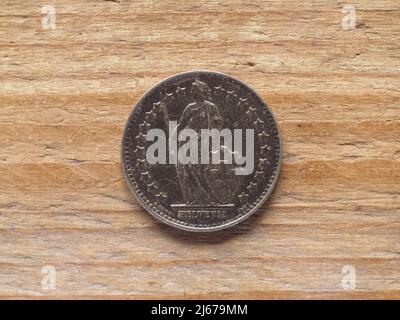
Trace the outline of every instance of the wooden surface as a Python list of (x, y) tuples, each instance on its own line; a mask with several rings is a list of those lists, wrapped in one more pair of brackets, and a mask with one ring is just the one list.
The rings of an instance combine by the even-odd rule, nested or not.
[[(243, 0), (213, 1), (144, 1), (100, 1), (56, 0), (50, 1), (1, 0), (0, 35), (0, 297), (123, 298), (400, 298), (400, 27), (400, 4), (398, 0), (356, 0), (357, 29), (345, 31), (341, 26), (343, 1), (265, 1)], [(272, 198), (249, 220), (232, 229), (212, 234), (188, 234), (160, 224), (141, 208), (127, 189), (120, 167), (120, 145), (122, 130), (131, 108), (146, 90), (167, 76), (192, 69), (208, 69), (228, 73), (248, 83), (267, 101), (278, 119), (283, 141), (284, 156), (281, 176)], [(56, 8), (56, 30), (43, 30), (41, 8), (48, 3)], [(342, 269), (347, 264), (356, 269), (356, 289), (344, 290)], [(56, 289), (42, 288), (42, 267), (55, 266)]]

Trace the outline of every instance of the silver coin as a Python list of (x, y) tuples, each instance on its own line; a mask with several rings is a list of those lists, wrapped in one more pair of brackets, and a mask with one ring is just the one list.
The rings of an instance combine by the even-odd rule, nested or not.
[(125, 128), (122, 144), (122, 157), (123, 169), (129, 186), (141, 205), (154, 217), (171, 226), (190, 231), (215, 231), (230, 227), (242, 221), (255, 212), (270, 195), (278, 179), (281, 160), (281, 142), (277, 124), (271, 111), (264, 101), (251, 89), (242, 82), (222, 73), (206, 71), (194, 71), (175, 75), (161, 82), (148, 91), (140, 100), (130, 115)]

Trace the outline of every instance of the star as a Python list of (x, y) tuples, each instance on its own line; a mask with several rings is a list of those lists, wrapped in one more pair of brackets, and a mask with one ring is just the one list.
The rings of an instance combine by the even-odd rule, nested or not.
[(255, 113), (256, 109), (257, 108), (252, 108), (250, 105), (248, 109), (246, 112), (247, 116), (248, 115)]
[(228, 90), (226, 91), (227, 95), (228, 96), (232, 95), (236, 97), (237, 97), (237, 96), (234, 91), (235, 90)]
[(156, 197), (157, 198), (163, 200), (167, 199), (168, 197), (166, 193), (161, 191), (162, 192), (160, 192), (155, 195)]
[(264, 145), (260, 147), (260, 149), (261, 153), (265, 155), (267, 152), (268, 151), (272, 150), (271, 149), (271, 147), (267, 145)]
[(147, 183), (147, 188), (148, 192), (152, 192), (153, 189), (158, 190), (158, 187), (154, 181), (152, 182), (148, 184)]
[(175, 92), (178, 93), (182, 91), (185, 91), (187, 89), (185, 87), (181, 87), (179, 85)]
[(136, 171), (139, 171), (141, 166), (143, 166), (146, 160), (144, 159), (137, 158), (136, 160), (135, 167)]
[(258, 169), (255, 173), (254, 177), (256, 181), (257, 180), (258, 181), (262, 179), (264, 176), (262, 171), (258, 171)]
[(259, 168), (264, 169), (269, 163), (268, 159), (266, 158), (260, 158), (259, 161)]
[(253, 123), (254, 127), (255, 127), (259, 130), (262, 130), (263, 129), (264, 121), (260, 120), (262, 119), (257, 118)]
[(145, 121), (144, 123), (140, 124), (139, 123), (139, 128), (140, 132), (144, 132), (142, 131), (146, 130), (146, 132), (149, 130), (150, 126), (150, 124)]
[(241, 200), (239, 201), (244, 201), (248, 198), (248, 194), (247, 194), (243, 192), (242, 193), (238, 195), (238, 198)]
[(257, 135), (261, 138), (265, 138), (264, 137), (266, 138), (270, 136), (269, 135), (264, 129), (262, 132)]
[(262, 150), (266, 150), (270, 151), (271, 149), (271, 147), (267, 145), (264, 145), (259, 148)]
[(141, 172), (140, 180), (145, 183), (146, 183), (151, 180), (151, 178), (148, 171), (144, 172)]
[(153, 109), (155, 109), (161, 105), (161, 101), (159, 101), (154, 103), (153, 104), (152, 110)]
[(245, 110), (248, 110), (248, 103), (245, 101), (248, 99), (245, 99), (239, 98), (239, 103), (238, 101), (237, 106), (240, 111), (241, 112), (245, 112)]
[(138, 146), (136, 146), (135, 150), (133, 152), (137, 158), (141, 157), (140, 153), (144, 151), (144, 147)]
[(259, 123), (259, 124), (263, 124), (265, 122), (263, 121), (262, 120), (258, 118), (259, 119), (257, 119), (253, 122), (255, 126), (256, 125)]
[(140, 134), (134, 137), (139, 140), (146, 137), (146, 135), (141, 132), (138, 133)]
[(269, 135), (264, 129), (262, 132), (258, 134), (258, 137), (259, 141), (263, 144), (267, 144)]
[(249, 185), (248, 184), (247, 189), (251, 192), (255, 191), (257, 188), (257, 183), (251, 181)]
[(173, 97), (174, 93), (166, 93), (164, 98), (164, 102), (172, 98), (175, 98)]
[(147, 112), (145, 112), (146, 118), (146, 119), (150, 119), (154, 120), (155, 119), (157, 115), (153, 109)]

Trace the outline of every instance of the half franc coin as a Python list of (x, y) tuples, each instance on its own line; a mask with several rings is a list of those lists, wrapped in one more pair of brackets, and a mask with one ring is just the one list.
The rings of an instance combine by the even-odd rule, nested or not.
[(230, 227), (242, 221), (255, 212), (270, 195), (278, 179), (281, 160), (281, 143), (278, 128), (272, 112), (266, 104), (255, 92), (242, 82), (225, 74), (207, 71), (194, 71), (175, 75), (161, 82), (148, 91), (139, 101), (128, 119), (122, 140), (122, 157), (123, 169), (129, 186), (141, 205), (153, 216), (166, 224), (188, 231), (215, 231)]

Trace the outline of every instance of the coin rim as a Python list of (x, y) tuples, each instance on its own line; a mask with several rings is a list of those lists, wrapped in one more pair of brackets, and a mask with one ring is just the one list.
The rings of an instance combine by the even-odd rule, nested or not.
[[(123, 174), (129, 189), (133, 194), (137, 200), (146, 211), (159, 221), (181, 230), (195, 232), (211, 232), (226, 229), (238, 224), (253, 215), (266, 201), (270, 196), (276, 185), (280, 175), (282, 159), (282, 140), (279, 127), (276, 119), (271, 109), (261, 96), (250, 86), (246, 83), (230, 75), (220, 72), (205, 70), (192, 70), (178, 73), (170, 76), (160, 81), (146, 91), (133, 107), (126, 121), (122, 138), (121, 149), (121, 158)], [(262, 198), (250, 211), (236, 219), (227, 223), (216, 226), (208, 227), (197, 227), (184, 225), (171, 221), (164, 217), (153, 211), (146, 202), (142, 200), (138, 193), (131, 184), (127, 173), (128, 169), (125, 162), (124, 144), (128, 131), (129, 124), (134, 116), (137, 108), (152, 91), (157, 89), (166, 81), (172, 80), (173, 78), (192, 74), (198, 74), (201, 73), (211, 74), (226, 77), (237, 82), (252, 92), (265, 106), (269, 112), (275, 124), (279, 143), (279, 156), (278, 161), (272, 182), (270, 184), (269, 189)]]

